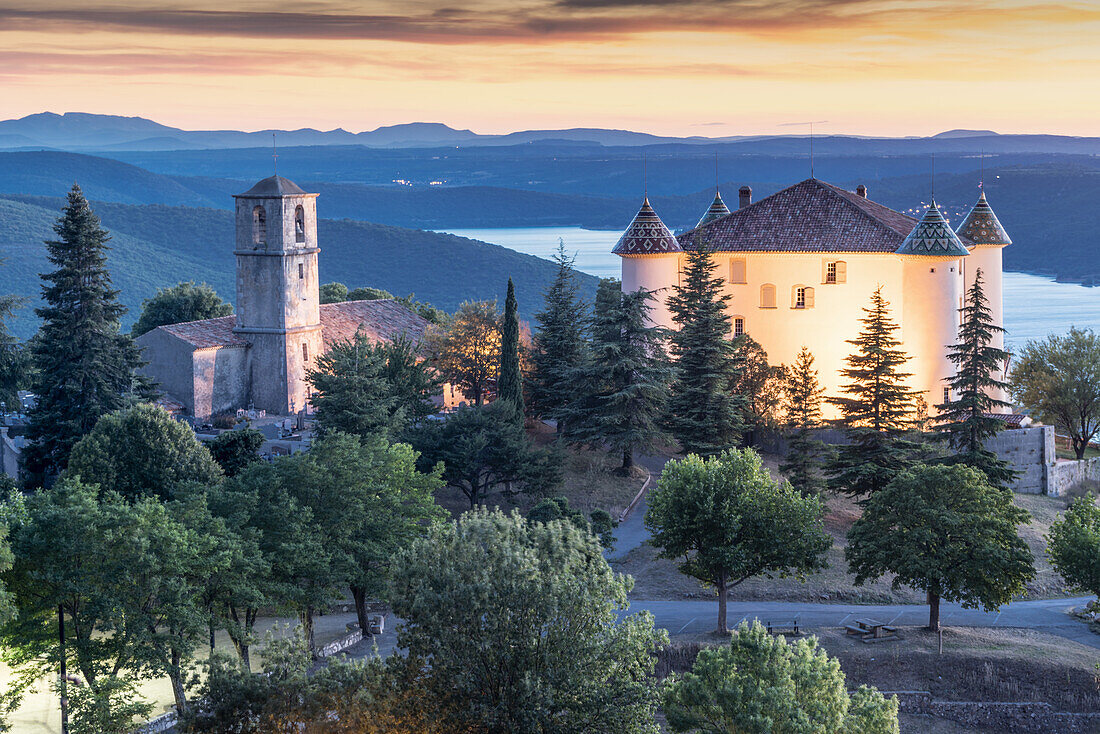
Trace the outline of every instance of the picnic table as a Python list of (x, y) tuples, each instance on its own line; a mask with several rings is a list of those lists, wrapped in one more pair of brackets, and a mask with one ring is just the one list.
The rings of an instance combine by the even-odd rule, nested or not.
[(846, 625), (846, 632), (850, 635), (858, 635), (864, 643), (871, 643), (898, 639), (902, 639), (896, 627), (870, 618), (859, 618)]

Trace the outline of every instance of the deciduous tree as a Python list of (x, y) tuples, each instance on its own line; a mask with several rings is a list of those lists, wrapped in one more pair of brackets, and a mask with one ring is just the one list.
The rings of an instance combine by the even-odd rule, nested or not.
[(714, 273), (715, 264), (708, 247), (701, 246), (688, 253), (681, 284), (673, 287), (674, 294), (668, 298), (668, 307), (678, 328), (671, 334), (671, 352), (675, 360), (675, 373), (671, 391), (669, 427), (685, 453), (713, 454), (735, 445), (742, 436), (744, 403), (743, 398), (732, 391), (739, 377), (730, 334), (730, 319), (726, 307), (729, 297), (723, 294), (723, 279)]
[(33, 344), (36, 405), (30, 413), (23, 467), (31, 485), (36, 486), (65, 469), (72, 446), (93, 428), (101, 416), (124, 407), (135, 388), (134, 370), (142, 364), (132, 337), (119, 332), (119, 321), (125, 310), (112, 286), (106, 262), (108, 233), (103, 230), (78, 186), (73, 186), (61, 217), (54, 228), (59, 240), (46, 242), (48, 260), (57, 269), (43, 276), (42, 296), (45, 305), (34, 312), (44, 321)]
[(778, 732), (801, 734), (894, 734), (899, 732), (897, 699), (885, 697), (872, 687), (860, 686), (853, 694), (848, 693), (845, 676), (837, 660), (820, 648), (814, 636), (789, 642), (782, 636), (772, 637), (758, 621), (742, 623), (733, 634), (730, 644), (706, 648), (700, 651), (691, 671), (667, 680), (664, 695), (664, 711), (672, 731), (702, 734), (771, 734)]
[(492, 734), (656, 733), (657, 684), (653, 674), (656, 651), (668, 637), (656, 629), (648, 612), (626, 615), (631, 580), (610, 570), (594, 537), (568, 522), (529, 523), (517, 514), (475, 510), (439, 527), (398, 555), (394, 577), (393, 610), (404, 622), (398, 642), (413, 658), (431, 661), (428, 686), (434, 696), (454, 704), (457, 720)]
[(459, 388), (468, 400), (479, 406), (495, 394), (501, 354), (501, 315), (495, 301), (463, 302), (448, 326), (430, 328), (427, 334), (428, 343), (435, 356), (437, 368), (443, 380)]
[(160, 326), (228, 316), (233, 313), (233, 306), (221, 298), (213, 288), (205, 283), (197, 285), (192, 281), (187, 281), (168, 288), (159, 288), (154, 296), (143, 301), (141, 314), (131, 330), (132, 336), (136, 338)]
[(743, 407), (743, 432), (749, 445), (756, 444), (762, 431), (774, 429), (778, 424), (782, 398), (785, 371), (782, 365), (770, 365), (766, 350), (746, 333), (734, 339), (733, 361), (736, 366), (736, 378), (733, 384), (733, 391), (738, 396)]
[(706, 459), (693, 455), (668, 463), (650, 496), (644, 523), (653, 536), (650, 542), (660, 550), (663, 557), (679, 561), (680, 571), (716, 589), (718, 596), (718, 632), (727, 632), (726, 606), (728, 590), (757, 575), (802, 577), (825, 566), (824, 556), (832, 543), (823, 526), (823, 504), (817, 496), (803, 496), (788, 484), (774, 481), (754, 450), (733, 449)]
[(343, 302), (348, 300), (349, 292), (347, 286), (339, 282), (331, 282), (319, 285), (319, 295), (321, 304), (325, 304)]
[(829, 484), (832, 489), (856, 496), (865, 496), (884, 488), (897, 474), (916, 462), (918, 446), (906, 436), (913, 430), (916, 393), (905, 385), (910, 374), (901, 371), (908, 360), (895, 333), (899, 328), (891, 319), (888, 304), (880, 286), (872, 295), (870, 308), (864, 308), (863, 329), (856, 339), (847, 341), (857, 350), (846, 359), (848, 366), (840, 372), (849, 382), (843, 386), (844, 396), (828, 398), (829, 402), (838, 407), (849, 443), (838, 448), (836, 456), (828, 465)]
[(575, 374), (574, 382), (581, 394), (567, 409), (568, 436), (572, 441), (610, 449), (622, 456), (621, 472), (628, 473), (632, 470), (636, 451), (652, 451), (660, 443), (671, 438), (662, 426), (673, 369), (665, 352), (666, 330), (649, 324), (648, 315), (654, 292), (642, 289), (629, 293), (622, 293), (618, 281), (605, 279), (599, 283), (589, 360)]
[(250, 464), (260, 460), (259, 451), (266, 439), (261, 431), (251, 428), (239, 428), (234, 430), (222, 432), (207, 444), (207, 448), (226, 476), (234, 476)]
[(1014, 504), (1011, 491), (991, 485), (981, 471), (967, 466), (919, 465), (903, 473), (866, 501), (863, 514), (850, 529), (845, 555), (857, 586), (891, 572), (894, 587), (907, 586), (927, 592), (930, 631), (939, 630), (939, 601), (958, 601), (965, 607), (979, 607), (993, 611), (1025, 591), (1025, 583), (1035, 576), (1032, 553), (1018, 534), (1019, 525), (1029, 520), (1028, 513)]
[(1071, 327), (1066, 335), (1049, 335), (1046, 339), (1029, 341), (1016, 361), (1010, 379), (1013, 395), (1041, 421), (1056, 426), (1070, 437), (1076, 457), (1082, 459), (1089, 444), (1100, 431), (1100, 338), (1092, 330)]
[(1048, 552), (1053, 566), (1069, 583), (1100, 597), (1100, 510), (1093, 495), (1077, 498), (1066, 512), (1063, 518), (1052, 523), (1048, 537)]

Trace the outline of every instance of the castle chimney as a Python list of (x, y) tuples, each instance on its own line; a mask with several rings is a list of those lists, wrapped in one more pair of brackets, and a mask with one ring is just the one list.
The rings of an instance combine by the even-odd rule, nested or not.
[(867, 188), (864, 184), (859, 184), (856, 189), (856, 194), (863, 198), (867, 198), (868, 192)]
[(744, 185), (739, 190), (739, 208), (743, 208), (752, 203), (752, 190), (750, 186)]

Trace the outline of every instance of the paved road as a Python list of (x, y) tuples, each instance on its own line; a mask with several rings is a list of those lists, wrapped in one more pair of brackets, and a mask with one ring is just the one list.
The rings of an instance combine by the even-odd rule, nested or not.
[[(731, 628), (745, 618), (784, 623), (796, 619), (803, 627), (840, 627), (852, 618), (869, 617), (898, 626), (919, 626), (927, 623), (929, 607), (922, 605), (887, 605), (827, 604), (784, 602), (738, 602), (730, 601), (727, 608), (728, 620)], [(1004, 606), (999, 612), (984, 612), (947, 603), (941, 604), (941, 623), (947, 626), (1029, 628), (1064, 637), (1100, 650), (1100, 636), (1090, 632), (1087, 626), (1067, 615), (1067, 609), (1086, 605), (1093, 597), (1080, 597), (1068, 599), (1021, 601)], [(631, 612), (647, 610), (653, 614), (657, 626), (667, 629), (672, 635), (704, 632), (715, 629), (717, 614), (717, 601), (633, 601), (630, 608)]]
[(609, 561), (621, 560), (631, 551), (646, 542), (650, 536), (643, 523), (645, 514), (647, 508), (648, 492), (652, 490), (668, 458), (664, 456), (642, 456), (637, 458), (637, 463), (647, 468), (651, 473), (651, 479), (647, 491), (647, 495), (642, 499), (628, 518), (617, 526), (614, 533), (616, 541), (614, 547), (605, 554)]

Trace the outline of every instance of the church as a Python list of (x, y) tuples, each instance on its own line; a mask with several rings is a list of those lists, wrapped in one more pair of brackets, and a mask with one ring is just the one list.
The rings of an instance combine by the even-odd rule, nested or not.
[(337, 343), (354, 339), (359, 332), (374, 341), (390, 341), (402, 336), (418, 342), (427, 325), (424, 319), (392, 299), (321, 304), (319, 292), (316, 194), (306, 192), (291, 181), (276, 175), (260, 181), (235, 198), (236, 313), (231, 316), (158, 327), (136, 339), (147, 363), (144, 371), (168, 397), (181, 404), (188, 414), (201, 419), (247, 407), (278, 415), (292, 415), (308, 408), (310, 394), (306, 376), (317, 357)]
[[(710, 250), (723, 283), (733, 335), (749, 334), (765, 349), (772, 364), (792, 364), (803, 345), (813, 353), (820, 383), (828, 396), (841, 395), (843, 369), (872, 294), (880, 286), (899, 330), (895, 333), (907, 355), (910, 387), (922, 393), (930, 414), (951, 395), (945, 381), (955, 373), (954, 365), (947, 359), (948, 345), (958, 342), (959, 310), (979, 268), (994, 322), (1003, 326), (1002, 249), (1012, 243), (983, 194), (956, 230), (952, 230), (935, 201), (919, 221), (872, 201), (862, 184), (853, 193), (812, 177), (753, 203), (750, 187), (740, 188), (738, 208), (731, 213), (719, 194), (695, 227), (677, 237), (664, 225), (647, 199), (612, 251), (621, 257), (622, 290), (628, 292), (643, 288), (657, 292), (650, 318), (658, 325), (674, 328), (666, 300), (672, 288), (680, 283), (686, 253), (701, 247)], [(824, 405), (826, 418), (837, 417), (833, 406)], [(1003, 336), (998, 332), (994, 345), (1003, 347)]]

